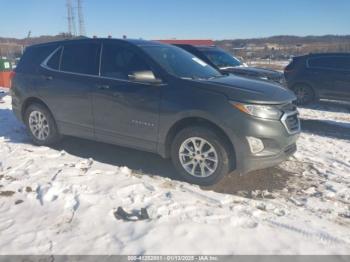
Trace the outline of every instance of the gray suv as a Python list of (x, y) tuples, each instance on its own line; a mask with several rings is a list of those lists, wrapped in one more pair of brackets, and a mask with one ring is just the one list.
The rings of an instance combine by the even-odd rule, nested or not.
[(233, 170), (242, 173), (275, 165), (283, 161), (296, 151), (296, 142), (300, 129), (297, 110), (293, 103), (295, 97), (292, 92), (272, 83), (233, 76), (224, 75), (203, 61), (184, 50), (175, 46), (139, 40), (95, 39), (81, 39), (36, 45), (27, 48), (15, 72), (11, 88), (13, 110), (17, 117), (24, 122), (34, 143), (40, 145), (49, 145), (57, 142), (63, 135), (76, 136), (156, 153), (165, 158), (171, 158), (180, 175), (184, 180), (201, 185), (212, 185)]

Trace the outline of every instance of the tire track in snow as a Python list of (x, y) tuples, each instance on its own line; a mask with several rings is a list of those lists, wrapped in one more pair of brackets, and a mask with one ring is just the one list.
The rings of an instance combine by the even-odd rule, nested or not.
[(303, 236), (307, 238), (318, 240), (322, 242), (330, 243), (335, 244), (348, 244), (346, 241), (342, 240), (331, 235), (325, 232), (314, 232), (296, 227), (296, 226), (280, 222), (275, 221), (270, 219), (265, 219), (266, 222), (274, 226), (294, 232)]

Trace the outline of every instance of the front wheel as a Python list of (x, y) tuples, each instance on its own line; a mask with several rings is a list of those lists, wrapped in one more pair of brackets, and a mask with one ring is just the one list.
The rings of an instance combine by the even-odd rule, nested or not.
[(26, 109), (25, 114), (25, 123), (27, 127), (29, 134), (36, 145), (41, 145), (46, 146), (51, 145), (57, 142), (60, 138), (55, 122), (51, 114), (48, 109), (40, 104), (32, 104)]
[(183, 179), (191, 183), (206, 186), (212, 185), (216, 183), (230, 172), (231, 162), (232, 156), (229, 148), (222, 138), (215, 132), (209, 128), (201, 127), (189, 127), (180, 131), (176, 136), (173, 142), (171, 151), (172, 159), (174, 165)]
[(297, 99), (296, 103), (299, 105), (306, 105), (314, 101), (315, 97), (314, 92), (310, 86), (303, 84), (299, 84), (295, 86), (294, 86), (293, 90), (297, 98)]

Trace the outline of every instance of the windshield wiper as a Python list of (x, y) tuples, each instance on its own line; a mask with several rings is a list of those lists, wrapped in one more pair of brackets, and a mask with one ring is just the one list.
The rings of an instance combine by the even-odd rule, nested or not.
[(208, 77), (206, 78), (200, 77), (193, 75), (194, 76), (186, 77), (181, 77), (182, 79), (193, 80), (210, 80), (226, 76), (224, 75), (220, 75)]
[(193, 76), (185, 77), (181, 77), (182, 79), (193, 80), (208, 80), (206, 78), (202, 78), (194, 75)]
[(206, 79), (208, 80), (216, 79), (219, 78), (224, 77), (227, 75), (216, 75), (218, 76), (213, 76)]

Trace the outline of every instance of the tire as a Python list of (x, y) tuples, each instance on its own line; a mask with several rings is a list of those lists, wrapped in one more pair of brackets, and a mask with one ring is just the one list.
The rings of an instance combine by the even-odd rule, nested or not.
[(297, 98), (297, 105), (305, 105), (309, 104), (315, 100), (315, 94), (312, 88), (309, 86), (305, 84), (298, 84), (293, 87), (293, 90)]
[[(171, 155), (172, 161), (180, 176), (187, 182), (203, 186), (209, 186), (216, 183), (231, 171), (232, 156), (231, 151), (224, 139), (221, 138), (216, 132), (209, 128), (197, 126), (193, 127), (188, 127), (180, 131), (174, 138), (171, 149)], [(196, 143), (197, 150), (194, 157), (193, 154), (195, 148), (194, 143)], [(199, 148), (202, 142), (203, 147), (201, 151)], [(197, 152), (202, 152), (201, 155)], [(214, 159), (218, 160), (215, 163)], [(211, 148), (215, 150), (208, 150)]]
[(24, 118), (27, 129), (29, 134), (33, 141), (37, 145), (44, 146), (48, 146), (56, 143), (60, 140), (60, 136), (54, 119), (52, 115), (46, 107), (40, 104), (32, 104), (28, 106), (25, 112)]

